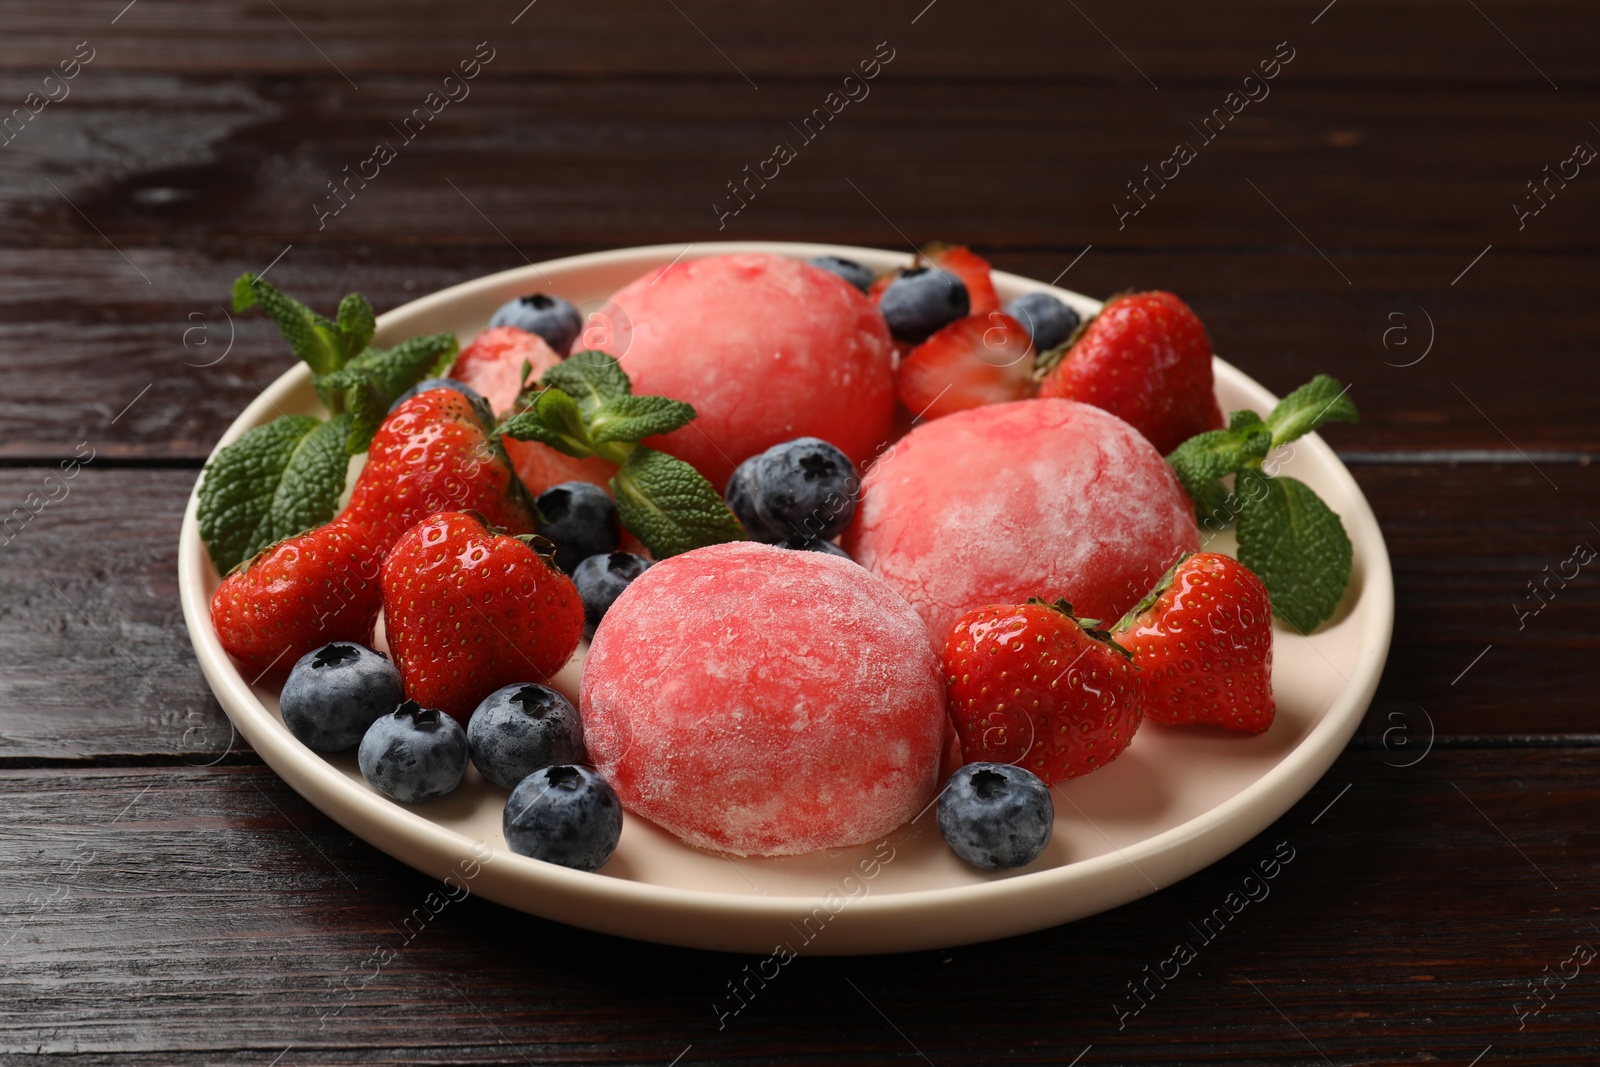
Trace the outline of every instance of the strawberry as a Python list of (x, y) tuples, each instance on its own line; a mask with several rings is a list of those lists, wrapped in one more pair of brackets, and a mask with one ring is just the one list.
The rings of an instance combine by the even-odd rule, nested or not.
[(482, 513), (490, 523), (514, 533), (533, 533), (536, 529), (535, 511), (498, 440), (492, 433), (487, 415), (455, 389), (438, 388), (418, 394), (397, 407), (380, 426), (369, 447), (367, 460), (342, 516), (368, 529), (383, 551), (420, 520), (439, 511), (468, 509)]
[[(497, 417), (503, 417), (514, 408), (526, 384), (538, 381), (546, 371), (563, 360), (540, 336), (506, 325), (485, 330), (457, 357), (449, 376), (463, 382), (485, 397)], [(511, 465), (532, 496), (563, 482), (579, 480), (605, 486), (617, 469), (615, 464), (596, 457), (575, 458), (539, 442), (501, 439)]]
[(981, 315), (973, 314), (949, 324), (912, 349), (896, 370), (897, 391), (902, 404), (913, 414), (929, 420), (980, 405), (1026, 398), (1035, 392), (1033, 353), (1028, 333), (1016, 320), (996, 310)]
[(570, 481), (585, 481), (607, 488), (612, 476), (617, 473), (617, 465), (600, 457), (572, 457), (538, 441), (520, 441), (506, 436), (502, 441), (507, 454), (519, 478), (534, 497), (559, 484)]
[(1131, 657), (1091, 620), (1075, 619), (1068, 603), (1030, 599), (1026, 604), (977, 608), (958, 619), (947, 640), (943, 658), (948, 685), (948, 707), (965, 762), (989, 761), (1015, 764), (1035, 773), (1049, 785), (1086, 773), (1114, 760), (1130, 742), (1142, 719), (1140, 691)]
[(1157, 291), (1124, 295), (1110, 299), (1044, 377), (1040, 395), (1086, 402), (1121, 417), (1143, 433), (1164, 456), (1196, 433), (1220, 428), (1225, 424), (1214, 393), (1211, 346), (1203, 325), (1188, 306), (1171, 293)]
[(276, 543), (231, 572), (220, 584), (211, 601), (211, 621), (222, 645), (252, 682), (270, 670), (285, 675), (302, 655), (332, 641), (347, 641), (370, 646), (380, 605), (379, 570), (381, 552), (364, 529), (340, 519), (326, 525)]
[(935, 243), (924, 248), (921, 254), (923, 259), (960, 278), (968, 289), (971, 315), (986, 315), (1001, 309), (1001, 303), (991, 279), (991, 265), (965, 246)]
[[(920, 252), (918, 265), (927, 264), (937, 266), (959, 278), (967, 289), (969, 301), (969, 314), (979, 316), (1000, 311), (1001, 304), (990, 277), (991, 269), (987, 262), (964, 246), (932, 243)], [(878, 276), (868, 290), (868, 298), (875, 304), (880, 302), (884, 291), (903, 270), (894, 268)], [(897, 366), (907, 358), (916, 344), (894, 339)]]
[(464, 382), (488, 401), (494, 415), (503, 416), (515, 406), (518, 397), (529, 380), (536, 381), (550, 368), (561, 362), (562, 358), (539, 336), (511, 325), (484, 330), (457, 356), (448, 377)]
[(1116, 637), (1135, 654), (1147, 717), (1165, 724), (1202, 723), (1255, 733), (1266, 731), (1276, 712), (1271, 683), (1272, 639), (1271, 604), (1262, 580), (1235, 559), (1215, 553), (1201, 553), (1182, 559), (1144, 600), (1116, 626)]
[(383, 562), (381, 581), (387, 639), (408, 697), (427, 707), (441, 709), (465, 724), (482, 699), (497, 689), (517, 682), (543, 682), (562, 668), (575, 651), (584, 628), (583, 604), (572, 582), (531, 546), (532, 538), (512, 537), (492, 531), (478, 516), (448, 511), (418, 522), (400, 538)]

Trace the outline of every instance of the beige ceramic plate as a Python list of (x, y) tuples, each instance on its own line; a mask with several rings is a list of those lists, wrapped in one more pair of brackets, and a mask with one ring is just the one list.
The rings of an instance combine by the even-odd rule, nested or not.
[[(1295, 441), (1281, 468), (1311, 485), (1341, 516), (1355, 546), (1354, 581), (1336, 618), (1309, 638), (1278, 625), (1274, 674), (1279, 716), (1267, 734), (1248, 737), (1146, 724), (1120, 760), (1057, 789), (1055, 837), (1042, 857), (1021, 871), (990, 875), (965, 866), (943, 845), (930, 813), (875, 846), (789, 858), (733, 860), (693, 850), (641, 819), (628, 817), (617, 853), (600, 873), (582, 873), (518, 856), (506, 850), (500, 828), (505, 792), (470, 773), (461, 790), (440, 802), (408, 808), (386, 800), (364, 785), (351, 755), (326, 760), (294, 740), (280, 719), (276, 691), (249, 686), (222, 651), (208, 618), (208, 600), (219, 581), (200, 542), (193, 495), (182, 525), (179, 564), (183, 609), (200, 664), (225, 711), (263, 759), (305, 798), (361, 838), (417, 869), (514, 908), (594, 930), (683, 946), (767, 954), (777, 949), (826, 955), (916, 950), (992, 939), (1055, 925), (1120, 905), (1177, 882), (1235, 849), (1271, 824), (1314, 785), (1352, 736), (1375, 690), (1392, 634), (1393, 592), (1389, 558), (1374, 516), (1350, 474), (1318, 436)], [(533, 290), (556, 292), (587, 309), (646, 270), (675, 259), (735, 251), (768, 251), (797, 256), (841, 254), (880, 270), (907, 261), (905, 254), (839, 246), (743, 243), (625, 249), (558, 260), (478, 279), (419, 299), (378, 319), (382, 343), (447, 329), (468, 340), (503, 301)], [(279, 377), (230, 427), (218, 447), (283, 412), (319, 412), (304, 366)], [(1275, 398), (1220, 359), (1214, 367), (1221, 407), (1269, 412)], [(994, 274), (1002, 299), (1050, 287), (1015, 275)], [(1049, 290), (1086, 313), (1098, 304), (1076, 293)], [(556, 682), (574, 695), (580, 663), (573, 663)], [(1209, 547), (1231, 552), (1227, 534)]]

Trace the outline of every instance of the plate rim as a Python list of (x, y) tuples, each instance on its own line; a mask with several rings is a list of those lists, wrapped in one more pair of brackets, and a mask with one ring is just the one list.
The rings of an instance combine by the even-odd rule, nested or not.
[[(455, 858), (487, 843), (496, 865), (510, 866), (520, 883), (545, 884), (563, 896), (574, 893), (596, 905), (693, 911), (705, 918), (779, 920), (810, 911), (819, 898), (792, 894), (752, 895), (678, 887), (572, 870), (518, 855), (433, 821), (366, 788), (305, 747), (260, 703), (221, 648), (209, 620), (209, 598), (204, 591), (205, 568), (211, 566), (199, 539), (197, 508), (201, 472), (191, 490), (179, 535), (178, 581), (182, 611), (202, 671), (228, 717), (272, 771), (331, 819), (401, 862), (430, 874), (451, 869)], [(1099, 876), (1115, 868), (1172, 855), (1190, 845), (1181, 874), (1159, 887), (1142, 886), (1119, 902), (1063, 917), (1051, 925), (1103, 911), (1167, 887), (1227, 855), (1278, 819), (1316, 786), (1356, 731), (1375, 693), (1392, 639), (1394, 616), (1393, 576), (1387, 546), (1370, 504), (1348, 469), (1318, 434), (1296, 441), (1321, 456), (1355, 507), (1343, 517), (1358, 547), (1362, 599), (1373, 596), (1377, 629), (1366, 631), (1350, 677), (1316, 724), (1263, 775), (1235, 794), (1181, 823), (1120, 849), (1027, 874), (1006, 875), (966, 885), (865, 895), (848, 907), (858, 923), (893, 914), (905, 918), (978, 903), (999, 905)], [(841, 255), (872, 261), (910, 259), (910, 254), (857, 246), (804, 242), (744, 241), (634, 246), (569, 256), (484, 275), (424, 295), (377, 317), (379, 338), (398, 321), (445, 307), (469, 295), (566, 270), (620, 265), (635, 260), (695, 258), (737, 252), (766, 252), (798, 257)], [(276, 378), (230, 424), (207, 459), (278, 408), (278, 399), (308, 384), (310, 369), (298, 362)], [(557, 920), (646, 940), (708, 948), (703, 937), (637, 932), (637, 923), (592, 921), (560, 914)], [(939, 938), (898, 937), (893, 948), (826, 947), (812, 954), (894, 951), (1007, 936), (989, 933), (970, 938), (946, 929)], [(1243, 371), (1214, 356), (1214, 374), (1245, 394), (1252, 405), (1268, 410), (1277, 398)], [(1007, 272), (994, 271), (998, 288), (1048, 291), (1083, 310), (1099, 308), (1094, 298)], [(1249, 832), (1230, 843), (1230, 832), (1242, 827)], [(532, 911), (523, 901), (501, 901), (509, 906)]]

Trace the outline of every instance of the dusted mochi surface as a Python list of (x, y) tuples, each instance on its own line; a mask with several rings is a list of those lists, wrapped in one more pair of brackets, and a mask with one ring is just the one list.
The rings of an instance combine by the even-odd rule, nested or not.
[(796, 259), (766, 253), (742, 253), (683, 260), (643, 275), (614, 294), (600, 314), (609, 317), (614, 333), (608, 348), (631, 377), (635, 393), (664, 395), (693, 405), (699, 415), (689, 426), (645, 442), (690, 462), (721, 491), (738, 463), (778, 443), (802, 436), (816, 436), (837, 446), (860, 467), (889, 436), (895, 408), (891, 340), (877, 306), (841, 278)]
[(585, 662), (579, 698), (589, 756), (628, 808), (697, 847), (743, 855), (786, 855), (856, 845), (879, 838), (917, 815), (934, 793), (945, 734), (944, 683), (926, 631), (918, 615), (888, 587), (852, 562), (838, 557), (741, 542), (702, 548), (655, 564), (624, 591), (600, 624)]
[(1123, 420), (1091, 406), (1064, 399), (1032, 399), (971, 409), (919, 425), (887, 451), (864, 477), (861, 505), (842, 542), (847, 551), (914, 606), (941, 650), (951, 627), (964, 612), (987, 605), (1021, 603), (1032, 596), (1069, 599), (1077, 615), (1113, 623), (1152, 587), (1180, 553), (1199, 548), (1194, 510), (1169, 466), (1143, 436)]

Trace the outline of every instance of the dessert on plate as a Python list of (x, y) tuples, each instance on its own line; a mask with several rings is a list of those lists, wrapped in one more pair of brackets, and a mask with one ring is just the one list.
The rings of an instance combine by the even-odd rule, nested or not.
[[(212, 457), (199, 490), (200, 532), (219, 575), (211, 623), (242, 673), (281, 688), (284, 725), (315, 752), (353, 751), (372, 790), (398, 804), (427, 804), (458, 790), (470, 766), (503, 797), (505, 842), (516, 853), (581, 870), (604, 871), (628, 817), (648, 820), (695, 849), (783, 857), (879, 840), (930, 810), (954, 853), (979, 870), (1027, 869), (1050, 844), (1053, 791), (1112, 762), (1147, 729), (1269, 731), (1273, 616), (1307, 633), (1332, 616), (1350, 580), (1351, 546), (1338, 517), (1306, 486), (1263, 463), (1273, 448), (1356, 412), (1336, 380), (1320, 375), (1268, 411), (1221, 413), (1213, 393), (1210, 340), (1196, 313), (1170, 292), (1125, 293), (1088, 318), (1043, 286), (1003, 303), (985, 259), (963, 246), (935, 245), (882, 274), (849, 259), (740, 252), (683, 259), (647, 272), (610, 296), (598, 340), (562, 293), (517, 293), (463, 347), (448, 333), (375, 348), (373, 309), (356, 293), (325, 317), (249, 274), (235, 283), (235, 308), (261, 307), (309, 367), (327, 416), (287, 415), (247, 432)], [(1233, 524), (1238, 558), (1201, 551), (1200, 530)], [(556, 677), (581, 654), (581, 679), (564, 694)]]

